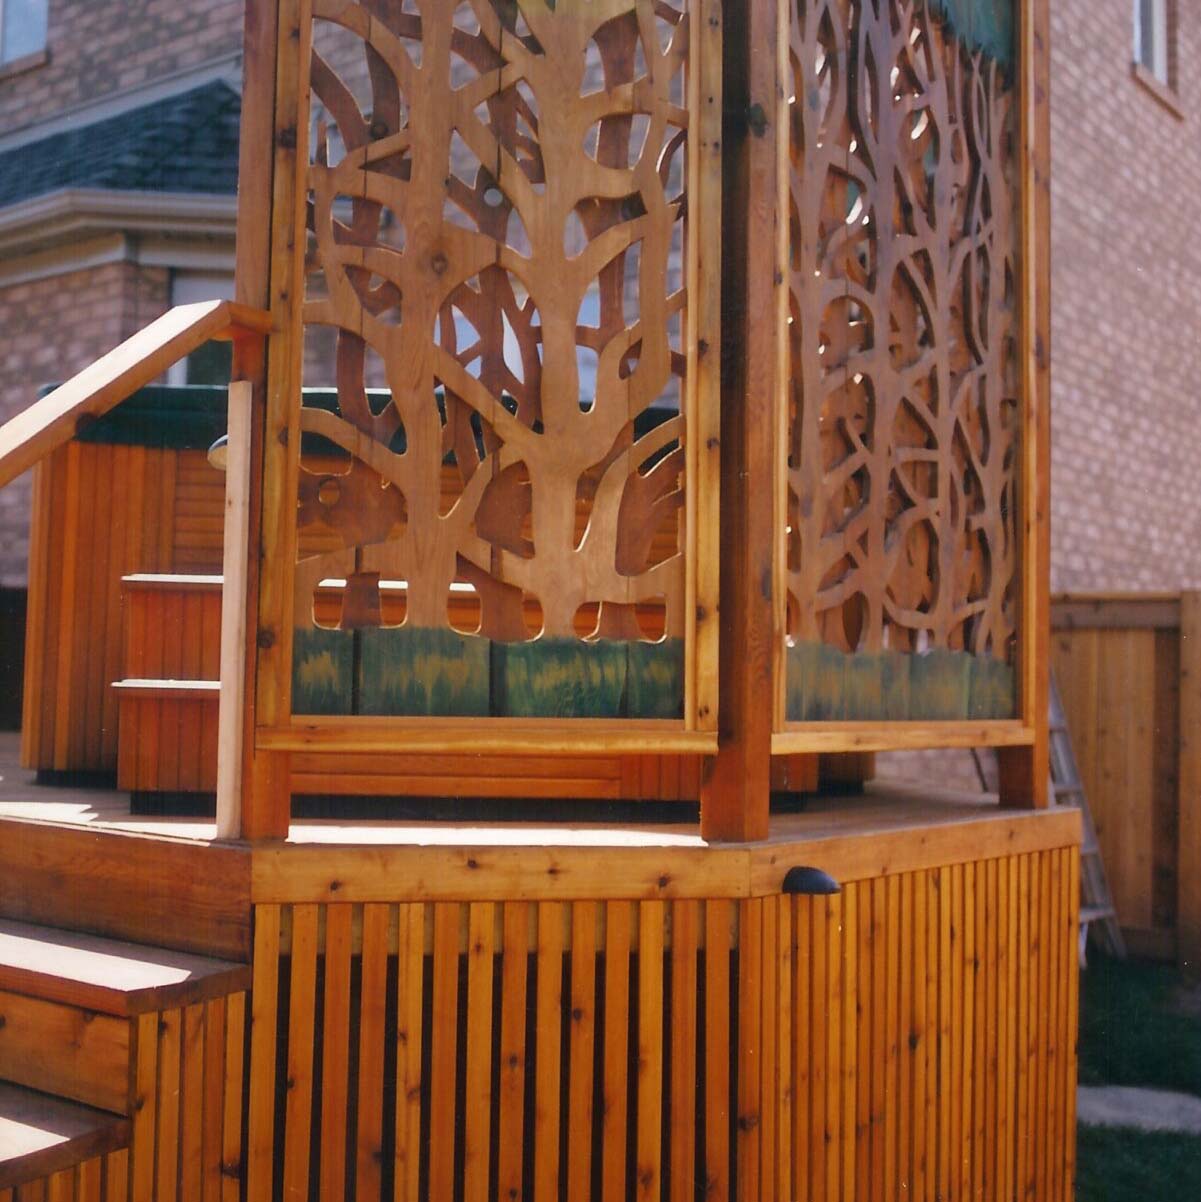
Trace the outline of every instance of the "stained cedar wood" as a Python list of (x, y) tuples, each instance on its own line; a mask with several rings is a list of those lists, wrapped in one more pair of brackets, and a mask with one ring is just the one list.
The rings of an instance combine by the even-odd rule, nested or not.
[(128, 1143), (130, 1130), (128, 1119), (58, 1099), (5, 1082), (0, 1082), (0, 1189), (11, 1189), (121, 1148)]
[(1043, 809), (1048, 803), (1049, 752), (1046, 719), (1049, 698), (1050, 556), (1050, 261), (1045, 249), (1050, 245), (1050, 143), (1049, 0), (1021, 0), (1019, 27), (1021, 75), (1021, 182), (1023, 289), (1023, 491), (1021, 507), (1022, 534), (1020, 579), (1022, 588), (1020, 694), (1023, 719), (1036, 733), (1030, 750), (1000, 749), (997, 756), (1002, 804)]
[(725, 65), (723, 78), (722, 375), (720, 536), (725, 559), (720, 585), (718, 750), (702, 780), (701, 829), (707, 839), (741, 841), (764, 837), (768, 828), (773, 707), (770, 703), (775, 629), (773, 602), (773, 524), (775, 505), (772, 488), (762, 486), (774, 473), (773, 390), (776, 384), (775, 323), (769, 319), (777, 304), (773, 272), (750, 269), (750, 264), (775, 262), (776, 138), (751, 135), (747, 118), (753, 104), (769, 115), (777, 112), (776, 21), (767, 4), (737, 0), (724, 8)]
[(105, 1015), (91, 1015), (76, 1008), (0, 991), (0, 1079), (117, 1113), (129, 1113), (130, 1030), (127, 1022)]
[(167, 368), (213, 338), (261, 337), (271, 330), (271, 316), (261, 311), (227, 301), (210, 301), (176, 307), (0, 427), (0, 488), (11, 481), (39, 460), (72, 438), (83, 421), (97, 418), (163, 373)]
[(186, 1005), (249, 987), (250, 968), (243, 965), (28, 924), (0, 918), (0, 988), (30, 994), (48, 1000), (114, 1015), (128, 1016), (150, 1010)]
[[(248, 849), (59, 826), (0, 818), (0, 913), (14, 920), (39, 923), (244, 962), (250, 959), (250, 855)], [(46, 879), (54, 879), (56, 888), (45, 888)]]

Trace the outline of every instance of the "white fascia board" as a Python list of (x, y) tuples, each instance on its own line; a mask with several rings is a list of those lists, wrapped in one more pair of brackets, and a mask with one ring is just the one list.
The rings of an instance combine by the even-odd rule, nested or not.
[(154, 235), (182, 242), (209, 241), (232, 242), (236, 232), (237, 198), (231, 195), (129, 191), (98, 189), (65, 189), (16, 204), (0, 211), (0, 272), (7, 260), (24, 259), (42, 251), (88, 240), (105, 233), (119, 233), (138, 240)]

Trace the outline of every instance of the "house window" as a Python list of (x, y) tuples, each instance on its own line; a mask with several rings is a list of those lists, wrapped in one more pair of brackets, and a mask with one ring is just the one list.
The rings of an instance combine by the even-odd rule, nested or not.
[(1172, 68), (1171, 39), (1174, 32), (1170, 0), (1134, 0), (1134, 61), (1163, 85), (1172, 87)]
[(47, 41), (47, 20), (49, 0), (0, 0), (0, 64), (11, 63), (45, 50)]
[[(225, 386), (229, 384), (232, 362), (232, 342), (209, 342), (168, 370), (167, 383), (172, 386), (191, 385)], [(221, 274), (181, 273), (173, 275), (171, 297), (173, 306), (203, 301), (234, 299), (234, 282), (231, 276)]]

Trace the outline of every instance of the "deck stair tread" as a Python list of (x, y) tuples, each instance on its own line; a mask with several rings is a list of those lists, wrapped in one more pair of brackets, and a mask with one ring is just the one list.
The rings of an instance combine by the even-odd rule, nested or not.
[(130, 1139), (130, 1120), (114, 1114), (84, 1106), (0, 1080), (0, 1190), (9, 1189), (72, 1167), (87, 1160), (127, 1147)]
[(0, 918), (0, 988), (115, 1016), (130, 1016), (155, 1010), (164, 1010), (248, 989), (251, 981), (249, 965)]

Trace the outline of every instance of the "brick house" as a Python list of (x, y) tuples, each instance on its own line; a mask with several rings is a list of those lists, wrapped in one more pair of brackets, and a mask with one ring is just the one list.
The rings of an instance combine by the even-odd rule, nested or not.
[[(1201, 582), (1201, 495), (1194, 516), (1186, 502), (1198, 487), (1190, 406), (1180, 403), (1201, 373), (1201, 342), (1189, 332), (1201, 300), (1201, 242), (1191, 236), (1191, 210), (1201, 204), (1201, 147), (1192, 128), (1201, 109), (1201, 82), (1177, 68), (1201, 48), (1201, 10), (1168, 0), (1058, 0), (1052, 6), (1054, 404), (1053, 589), (1172, 589)], [(65, 378), (174, 303), (228, 293), (232, 286), (236, 146), (242, 3), (234, 0), (0, 0), (0, 332), (0, 418), (26, 406), (45, 383)], [(5, 694), (19, 692), (20, 623), (26, 570), (28, 489), (17, 485), (0, 494), (0, 593), (6, 633), (0, 644)]]

